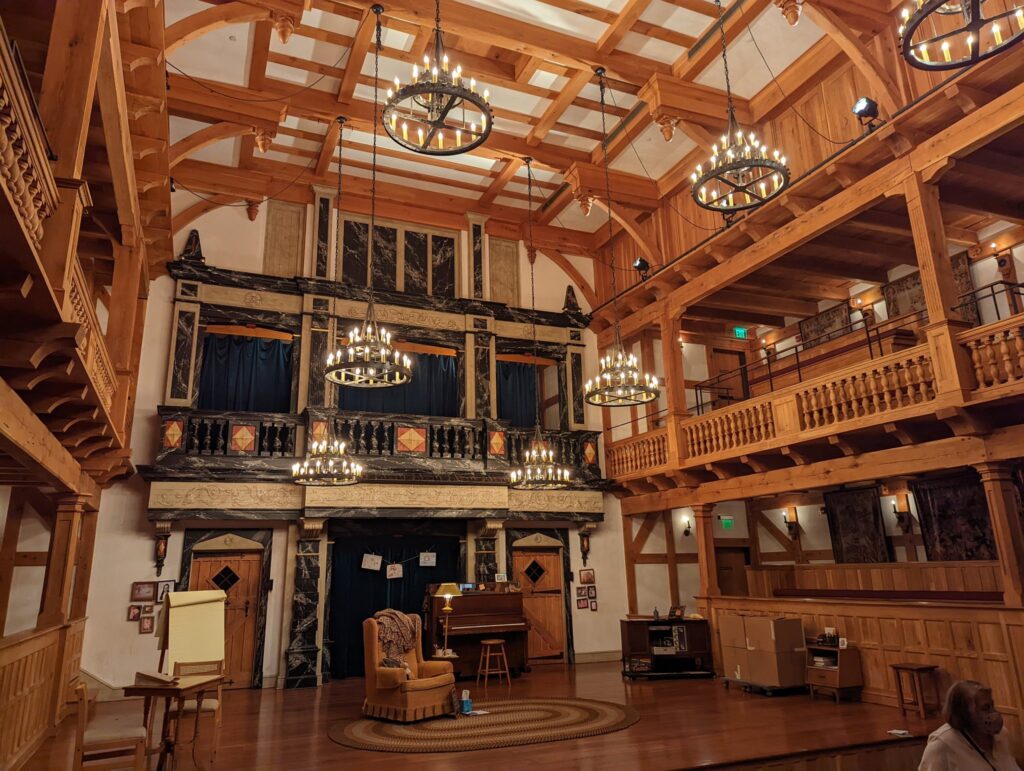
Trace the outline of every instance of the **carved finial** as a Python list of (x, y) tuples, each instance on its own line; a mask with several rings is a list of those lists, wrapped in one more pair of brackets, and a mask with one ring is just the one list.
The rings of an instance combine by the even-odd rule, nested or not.
[(773, 0), (780, 9), (790, 26), (795, 26), (799, 21), (803, 4), (803, 0)]
[(272, 13), (271, 18), (272, 24), (282, 43), (287, 43), (289, 39), (296, 27), (295, 18), (286, 14)]
[(576, 192), (574, 195), (576, 200), (579, 205), (584, 216), (588, 216), (591, 212), (594, 201), (594, 196), (580, 192)]
[(255, 221), (259, 212), (259, 201), (255, 200), (248, 200), (247, 202), (246, 211), (249, 221)]
[(267, 152), (270, 148), (272, 142), (276, 135), (276, 131), (265, 128), (258, 128), (254, 127), (253, 131), (255, 139), (256, 148), (262, 153)]
[(671, 116), (663, 115), (657, 118), (656, 121), (666, 142), (670, 142), (674, 136), (675, 130), (679, 122), (679, 119)]
[(537, 252), (536, 248), (530, 247), (528, 246), (526, 251), (529, 263), (532, 264), (536, 263)]

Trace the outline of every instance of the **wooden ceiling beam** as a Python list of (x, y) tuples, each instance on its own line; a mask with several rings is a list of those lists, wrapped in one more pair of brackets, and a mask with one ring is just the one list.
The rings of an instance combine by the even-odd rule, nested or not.
[(483, 207), (490, 206), (504, 188), (515, 176), (523, 165), (523, 160), (517, 157), (505, 159), (503, 168), (497, 175), (483, 194), (478, 200), (478, 204)]
[(171, 169), (193, 154), (204, 148), (224, 139), (253, 133), (253, 126), (223, 121), (202, 128), (174, 143), (169, 150), (168, 164)]
[(337, 102), (342, 103), (347, 103), (351, 100), (367, 54), (373, 45), (377, 16), (368, 8), (361, 17), (350, 47), (339, 89), (337, 95)]
[[(678, 58), (672, 65), (672, 74), (681, 80), (690, 81), (694, 79), (710, 65), (721, 53), (717, 23), (715, 23), (698, 43), (696, 47), (692, 48)], [(773, 0), (741, 0), (735, 2), (726, 10), (724, 19), (727, 44), (731, 44), (763, 11), (772, 4)]]

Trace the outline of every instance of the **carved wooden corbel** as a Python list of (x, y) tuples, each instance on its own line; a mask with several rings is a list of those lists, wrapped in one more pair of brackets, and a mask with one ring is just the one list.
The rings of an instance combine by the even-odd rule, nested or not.
[(262, 153), (266, 153), (270, 149), (272, 141), (276, 136), (276, 131), (267, 128), (259, 127), (254, 127), (253, 130), (255, 141), (255, 145), (258, 151)]
[(796, 26), (800, 19), (802, 10), (803, 0), (774, 0), (775, 4), (780, 10), (790, 26)]
[(297, 25), (293, 16), (287, 14), (275, 13), (271, 13), (271, 22), (282, 43), (287, 43)]
[(669, 142), (673, 139), (675, 131), (680, 121), (679, 118), (664, 114), (655, 115), (655, 122), (658, 126), (666, 142)]
[(248, 200), (247, 202), (246, 211), (249, 221), (255, 221), (259, 212), (259, 201), (253, 200)]
[(153, 524), (155, 524), (154, 559), (156, 576), (160, 578), (167, 554), (168, 542), (171, 531), (171, 521), (158, 521)]
[(299, 531), (299, 538), (302, 540), (317, 540), (321, 537), (326, 519), (324, 518), (312, 518), (302, 517), (298, 519)]

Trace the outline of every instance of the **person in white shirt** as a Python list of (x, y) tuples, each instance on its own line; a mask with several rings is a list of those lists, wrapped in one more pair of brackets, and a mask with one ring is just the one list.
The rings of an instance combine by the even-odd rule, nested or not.
[(954, 683), (947, 693), (943, 710), (944, 724), (930, 735), (917, 771), (1021, 771), (1011, 751), (1008, 737), (1001, 714), (996, 710), (990, 689), (976, 681), (965, 680)]

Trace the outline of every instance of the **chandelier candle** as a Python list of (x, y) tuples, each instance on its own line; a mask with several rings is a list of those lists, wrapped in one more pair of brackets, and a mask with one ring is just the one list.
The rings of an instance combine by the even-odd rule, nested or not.
[[(907, 62), (916, 68), (926, 70), (950, 70), (965, 67), (1000, 54), (1024, 39), (1024, 9), (1018, 0), (1007, 10), (993, 10), (998, 4), (989, 0), (913, 0), (901, 10), (899, 30), (902, 53)], [(939, 55), (934, 57), (931, 53), (932, 47), (938, 47)], [(982, 8), (989, 1), (988, 17)]]

